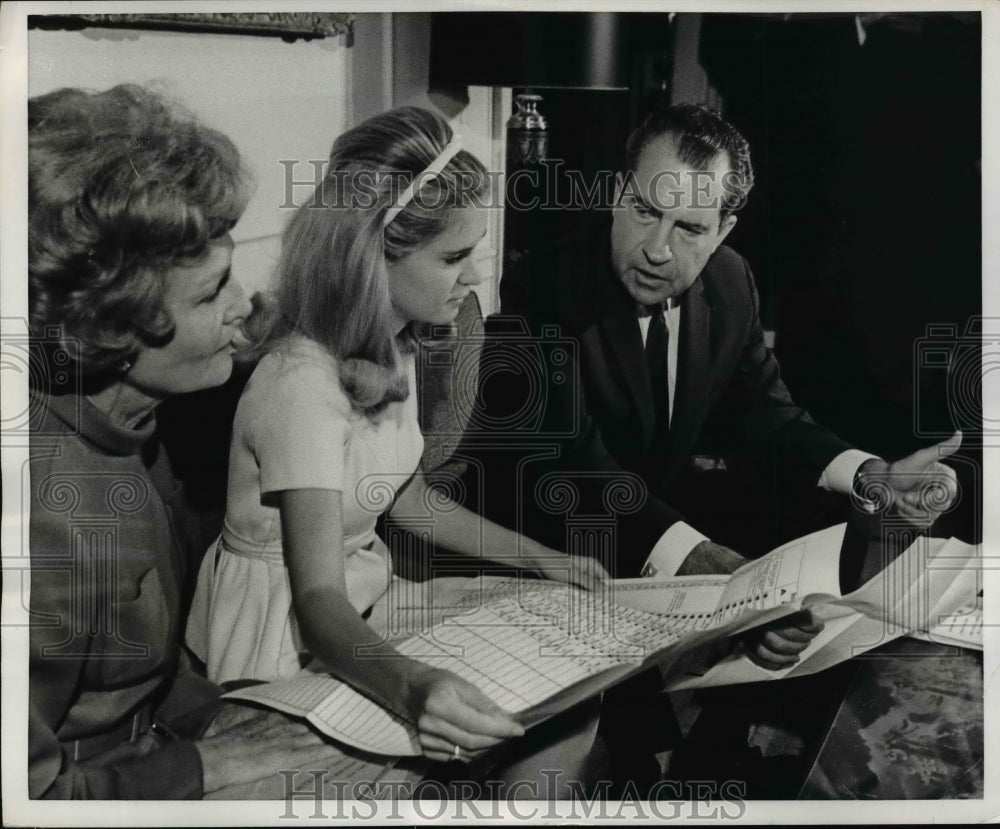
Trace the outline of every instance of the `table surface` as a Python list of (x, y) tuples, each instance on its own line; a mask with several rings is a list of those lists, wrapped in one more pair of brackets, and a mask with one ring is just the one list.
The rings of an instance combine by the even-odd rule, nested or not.
[(800, 793), (800, 799), (912, 799), (979, 798), (983, 796), (983, 675), (982, 653), (903, 637), (857, 659), (859, 668), (817, 754)]
[[(920, 799), (983, 797), (983, 673), (981, 652), (903, 637), (854, 659), (858, 668), (815, 756), (799, 795), (800, 799), (817, 798), (860, 799)], [(847, 534), (841, 563), (854, 568), (855, 583), (862, 583), (887, 565), (879, 540)]]

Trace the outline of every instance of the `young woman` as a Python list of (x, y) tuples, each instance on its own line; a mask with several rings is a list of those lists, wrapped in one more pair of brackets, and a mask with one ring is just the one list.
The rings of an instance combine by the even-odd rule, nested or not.
[[(315, 656), (340, 677), (416, 724), (423, 753), (433, 760), (469, 759), (524, 730), (475, 687), (454, 674), (401, 657), (363, 617), (391, 586), (391, 568), (385, 546), (375, 533), (376, 521), (385, 510), (405, 524), (408, 505), (421, 501), (434, 511), (434, 544), (475, 557), (508, 557), (519, 552), (518, 566), (586, 586), (607, 575), (593, 560), (570, 558), (488, 522), (445, 498), (423, 498), (426, 482), (417, 468), (422, 449), (414, 384), (414, 323), (452, 324), (465, 297), (479, 281), (471, 254), (486, 232), (488, 175), (440, 118), (422, 109), (404, 108), (373, 118), (344, 134), (334, 143), (329, 171), (310, 201), (295, 212), (284, 235), (273, 318), (262, 337), (266, 351), (237, 408), (231, 449), (227, 513), (222, 537), (202, 568), (188, 639), (216, 681), (244, 678), (272, 679), (292, 675)], [(594, 732), (583, 729), (575, 759), (585, 754)], [(355, 659), (359, 645), (377, 656)]]

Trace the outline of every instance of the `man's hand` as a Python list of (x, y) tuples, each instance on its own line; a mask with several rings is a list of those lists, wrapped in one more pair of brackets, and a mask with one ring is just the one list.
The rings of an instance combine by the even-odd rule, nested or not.
[(824, 623), (814, 618), (807, 609), (747, 632), (741, 642), (748, 658), (760, 667), (773, 670), (789, 667), (799, 661), (799, 654), (806, 649), (814, 637), (824, 629)]
[(676, 574), (680, 576), (692, 575), (725, 574), (731, 573), (746, 563), (747, 559), (727, 547), (706, 540), (699, 543), (683, 561)]
[[(275, 773), (281, 769), (297, 769), (330, 753), (330, 745), (307, 724), (293, 719), (277, 711), (256, 709), (251, 706), (226, 705), (220, 712), (223, 716), (212, 735), (195, 743), (201, 757), (203, 769), (203, 789), (208, 793), (233, 785), (249, 782)], [(246, 712), (238, 711), (242, 706)]]
[(247, 721), (260, 718), (263, 713), (267, 713), (254, 705), (244, 704), (234, 701), (224, 703), (218, 710), (205, 730), (203, 737), (210, 737), (231, 729)]
[(866, 501), (875, 501), (877, 510), (894, 506), (898, 513), (912, 524), (922, 528), (929, 527), (938, 517), (949, 509), (957, 496), (958, 488), (955, 471), (939, 461), (957, 452), (962, 440), (962, 434), (959, 430), (950, 438), (937, 445), (925, 448), (893, 463), (888, 463), (880, 459), (868, 459), (858, 470), (855, 494)]

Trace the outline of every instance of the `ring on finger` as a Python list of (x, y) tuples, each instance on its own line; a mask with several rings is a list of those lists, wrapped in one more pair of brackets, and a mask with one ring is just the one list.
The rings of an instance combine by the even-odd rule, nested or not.
[(461, 749), (459, 745), (455, 743), (452, 755), (454, 760), (460, 759), (461, 755)]

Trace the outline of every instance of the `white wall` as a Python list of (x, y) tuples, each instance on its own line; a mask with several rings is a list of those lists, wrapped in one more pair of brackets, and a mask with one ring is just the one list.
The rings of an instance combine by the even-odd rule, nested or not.
[[(29, 95), (37, 95), (65, 85), (104, 89), (119, 83), (132, 82), (152, 86), (181, 101), (205, 122), (232, 137), (255, 176), (258, 190), (235, 231), (234, 273), (248, 292), (266, 286), (280, 247), (280, 233), (287, 215), (286, 170), (278, 161), (293, 159), (295, 180), (313, 181), (312, 160), (324, 161), (337, 134), (367, 117), (394, 106), (409, 104), (438, 109), (463, 136), (465, 146), (491, 169), (504, 169), (504, 123), (510, 108), (510, 91), (470, 86), (467, 103), (426, 96), (431, 15), (418, 13), (364, 13), (356, 15), (354, 45), (349, 49), (339, 37), (285, 44), (280, 38), (91, 28), (78, 32), (29, 31)], [(502, 257), (502, 210), (493, 210), (490, 217), (487, 238), (475, 253), (484, 280), (478, 291), (485, 313), (498, 309), (497, 288)], [(292, 189), (293, 200), (301, 204), (312, 190), (301, 184)]]
[[(296, 178), (311, 179), (314, 171), (308, 160), (325, 160), (335, 137), (347, 127), (351, 52), (338, 37), (289, 44), (272, 37), (94, 29), (77, 32), (29, 31), (29, 95), (35, 95), (68, 85), (101, 90), (126, 81), (155, 87), (186, 105), (206, 124), (231, 136), (254, 175), (258, 189), (246, 213), (235, 229), (234, 273), (249, 292), (264, 286), (276, 260), (281, 229), (289, 210), (280, 208), (286, 201), (285, 168), (278, 162), (283, 159), (297, 159)], [(309, 187), (296, 187), (293, 194), (300, 203), (308, 196)]]

